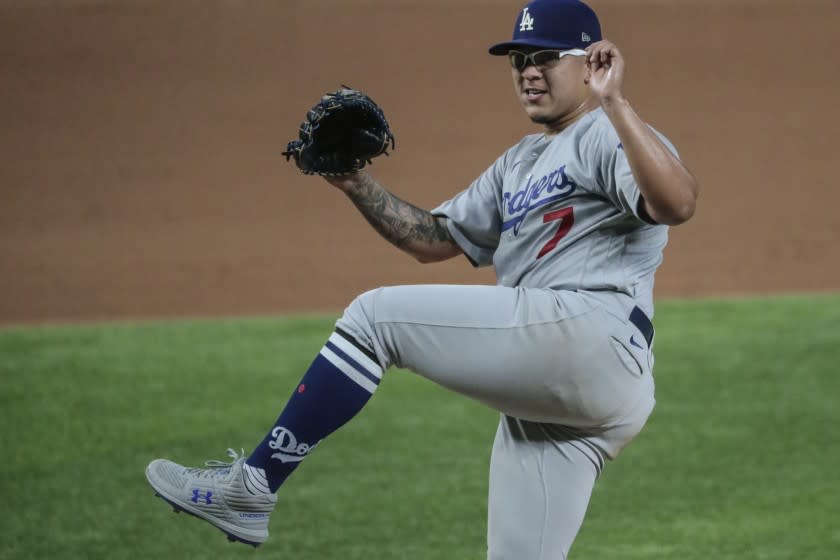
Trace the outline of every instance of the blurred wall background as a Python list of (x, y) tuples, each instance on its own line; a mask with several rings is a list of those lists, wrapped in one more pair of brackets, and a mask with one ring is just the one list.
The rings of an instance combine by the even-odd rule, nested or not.
[[(399, 196), (429, 208), (464, 188), (510, 144), (534, 130), (513, 97), (506, 60), (486, 55), (486, 47), (509, 36), (522, 2), (495, 0), (143, 0), (128, 2), (98, 0), (0, 1), (0, 323), (339, 310), (359, 292), (384, 284), (433, 282), (493, 283), (492, 270), (474, 271), (464, 259), (421, 266), (380, 240), (342, 195), (317, 178), (303, 176), (280, 156), (306, 111), (322, 93), (345, 83), (367, 91), (386, 111), (397, 137), (397, 151), (373, 164), (373, 173)], [(698, 213), (690, 223), (674, 229), (658, 279), (657, 297), (839, 290), (840, 286), (840, 193), (834, 171), (840, 122), (836, 93), (840, 84), (840, 3), (835, 0), (592, 0), (606, 35), (619, 45), (627, 60), (626, 92), (640, 115), (671, 138), (703, 185)]]

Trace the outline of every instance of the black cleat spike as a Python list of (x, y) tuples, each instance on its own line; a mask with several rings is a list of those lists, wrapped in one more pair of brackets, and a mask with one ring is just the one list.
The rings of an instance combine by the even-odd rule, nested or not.
[(227, 537), (228, 542), (237, 542), (254, 547), (256, 550), (262, 543), (255, 542), (246, 540), (226, 532), (222, 530)]

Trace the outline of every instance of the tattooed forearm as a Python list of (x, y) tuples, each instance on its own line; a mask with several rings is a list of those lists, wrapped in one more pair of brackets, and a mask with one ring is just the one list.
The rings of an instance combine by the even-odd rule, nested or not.
[(447, 257), (452, 255), (455, 250), (459, 251), (446, 226), (444, 219), (433, 216), (430, 212), (416, 207), (388, 192), (372, 178), (346, 194), (369, 222), (383, 237), (396, 246), (417, 256), (427, 253), (438, 253), (445, 252)]

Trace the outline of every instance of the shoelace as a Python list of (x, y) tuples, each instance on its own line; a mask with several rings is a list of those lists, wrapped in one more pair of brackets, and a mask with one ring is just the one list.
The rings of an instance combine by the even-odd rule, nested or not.
[(240, 459), (244, 459), (245, 455), (244, 449), (241, 449), (241, 454), (236, 452), (233, 448), (227, 448), (227, 455), (233, 460), (229, 463), (217, 460), (209, 460), (204, 463), (209, 469), (195, 468), (188, 468), (184, 471), (198, 478), (215, 478), (227, 476), (232, 468)]

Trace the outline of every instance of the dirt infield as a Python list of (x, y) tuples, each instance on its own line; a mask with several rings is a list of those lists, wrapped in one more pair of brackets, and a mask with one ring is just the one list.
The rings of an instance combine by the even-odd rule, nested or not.
[[(429, 208), (465, 187), (505, 148), (533, 129), (514, 100), (505, 61), (486, 55), (486, 46), (509, 35), (519, 3), (499, 0), (314, 0), (254, 1), (145, 0), (137, 2), (0, 0), (0, 158), (0, 322), (270, 313), (311, 310), (338, 311), (357, 293), (379, 285), (422, 282), (493, 283), (492, 270), (475, 271), (463, 259), (436, 265), (419, 265), (381, 241), (342, 196), (318, 179), (303, 177), (279, 156), (307, 108), (319, 94), (346, 82), (369, 92), (387, 113), (397, 136), (397, 152), (373, 165), (374, 174), (399, 195)], [(692, 222), (674, 230), (658, 278), (657, 297), (840, 290), (840, 191), (834, 175), (840, 119), (836, 98), (840, 79), (840, 4), (836, 0), (742, 1), (593, 1), (607, 35), (619, 44), (628, 60), (627, 93), (642, 116), (672, 139), (703, 185), (698, 213)]]

